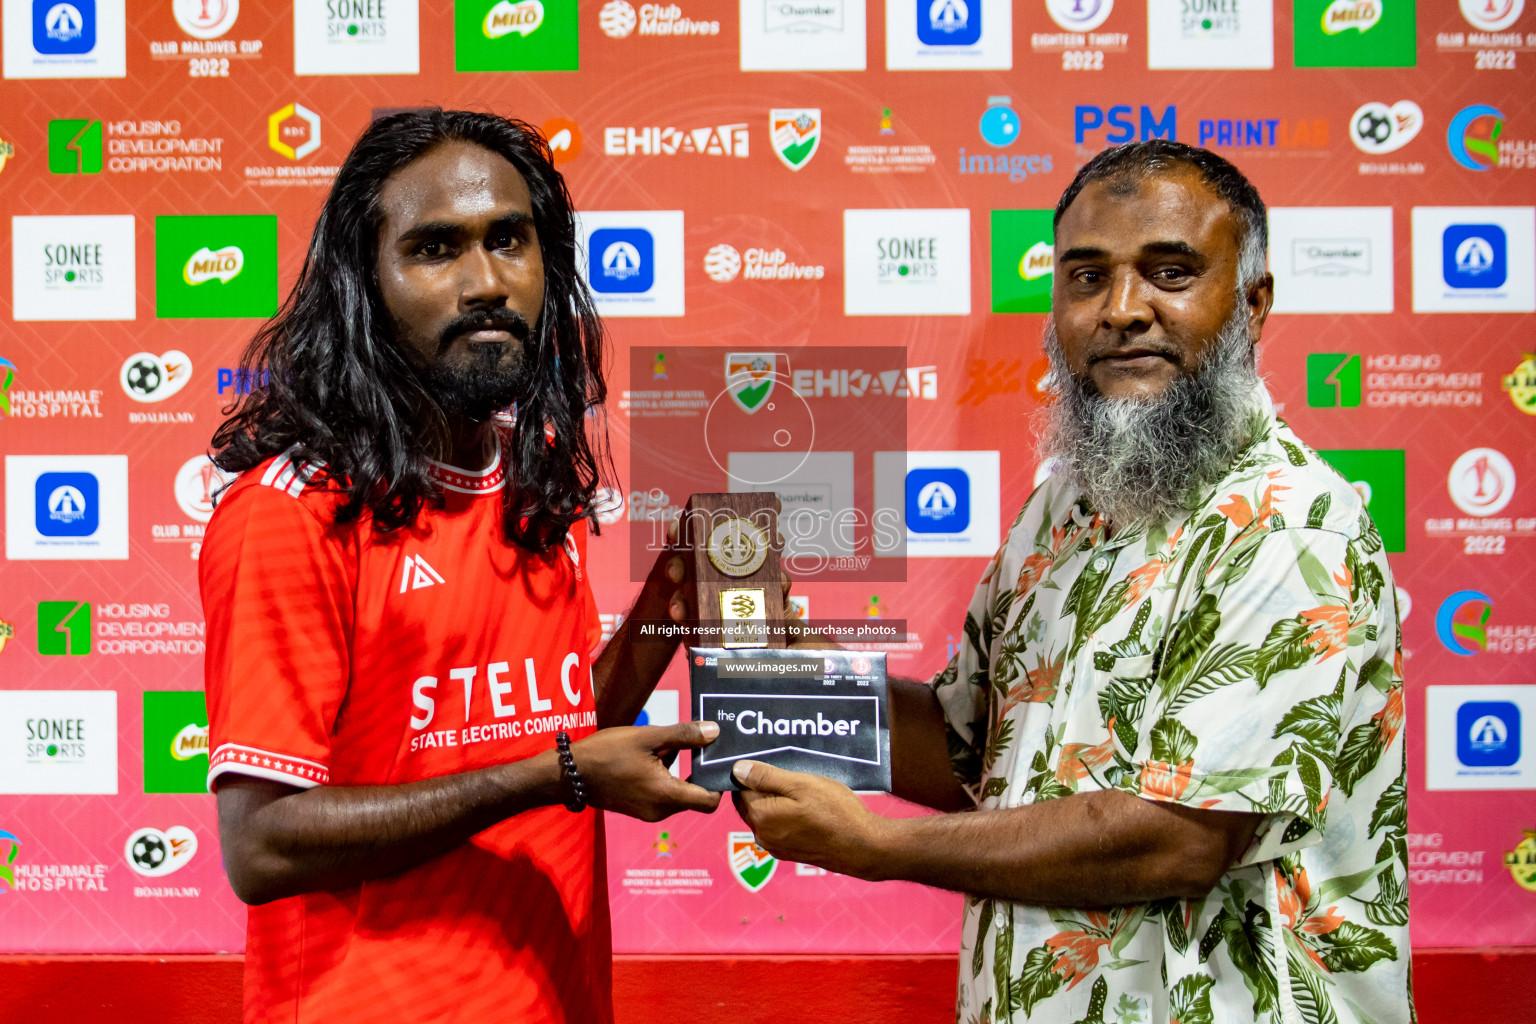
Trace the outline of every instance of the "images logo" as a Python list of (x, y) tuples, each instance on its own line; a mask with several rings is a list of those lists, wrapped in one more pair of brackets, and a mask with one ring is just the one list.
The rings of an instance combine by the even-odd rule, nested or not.
[(992, 312), (1033, 313), (1050, 311), (1054, 261), (1052, 210), (993, 210), (991, 214), (991, 262)]
[(575, 70), (578, 66), (577, 0), (503, 0), (487, 6), (486, 0), (459, 0), (454, 4), (455, 36), (455, 70), (466, 71)]
[(1047, 11), (1054, 22), (1064, 29), (1076, 32), (1086, 32), (1098, 28), (1112, 13), (1114, 0), (1046, 0)]
[(268, 142), (271, 149), (290, 160), (300, 160), (317, 150), (321, 144), (321, 121), (319, 116), (304, 106), (292, 102), (268, 117)]
[(202, 793), (207, 791), (206, 779), (209, 768), (209, 737), (205, 695), (200, 691), (145, 691), (143, 697), (144, 792), (149, 793)]
[[(1504, 376), (1501, 385), (1502, 389), (1509, 393), (1510, 399), (1517, 409), (1529, 415), (1536, 415), (1536, 354), (1523, 354), (1522, 361), (1511, 374)], [(0, 380), (0, 410), (4, 410), (4, 391), (7, 384)], [(3, 368), (4, 360), (0, 360), (0, 368)]]
[(1448, 491), (1454, 503), (1466, 514), (1476, 516), (1492, 516), (1503, 510), (1513, 498), (1516, 481), (1515, 470), (1509, 459), (1493, 448), (1475, 448), (1463, 453), (1453, 463), (1447, 479)]
[(15, 870), (13, 866), (18, 858), (21, 841), (16, 835), (4, 830), (0, 830), (0, 843), (9, 844), (0, 861), (0, 882), (5, 882), (5, 888), (0, 888), (0, 894), (15, 889)]
[(1350, 138), (1356, 147), (1365, 152), (1378, 155), (1394, 152), (1416, 138), (1423, 126), (1424, 119), (1421, 108), (1413, 101), (1401, 100), (1390, 106), (1376, 100), (1365, 104), (1355, 111), (1350, 120)]
[(1130, 105), (1118, 105), (1105, 108), (1089, 105), (1077, 105), (1074, 110), (1074, 143), (1082, 145), (1088, 133), (1109, 125), (1103, 142), (1112, 145), (1155, 138), (1177, 139), (1177, 108), (1171, 105), (1165, 108), (1160, 118), (1156, 116), (1151, 107), (1143, 106), (1139, 107), (1139, 125), (1129, 119), (1133, 109)]
[(184, 826), (173, 826), (163, 831), (152, 827), (139, 829), (130, 834), (125, 844), (124, 855), (128, 866), (138, 874), (153, 877), (168, 875), (184, 867), (196, 853), (198, 843), (196, 834)]
[(1536, 892), (1536, 830), (1525, 830), (1523, 839), (1513, 851), (1507, 852), (1504, 856), (1504, 862), (1516, 884), (1529, 891)]
[[(1463, 590), (1452, 594), (1443, 601), (1437, 613), (1436, 622), (1437, 636), (1445, 647), (1454, 654), (1468, 656), (1488, 650), (1487, 626), (1493, 609), (1492, 599), (1481, 591)], [(1461, 614), (1467, 608), (1468, 614)]]
[(649, 291), (654, 283), (654, 240), (650, 231), (642, 228), (601, 228), (594, 230), (589, 241), (589, 268), (588, 279), (594, 291), (605, 293), (639, 293)]
[(234, 25), (239, 13), (239, 0), (172, 0), (172, 12), (180, 28), (188, 35), (198, 39), (214, 39), (223, 36)]
[(278, 306), (276, 220), (273, 215), (156, 216), (156, 313), (161, 318), (226, 317), (270, 317)]
[(102, 126), (100, 120), (80, 119), (59, 119), (48, 122), (48, 164), (51, 174), (100, 174), (103, 166)]
[(145, 352), (135, 353), (126, 359), (120, 371), (120, 383), (125, 393), (135, 401), (149, 403), (161, 401), (179, 392), (189, 380), (192, 367), (189, 357), (179, 350), (169, 350), (161, 355)]
[(1337, 353), (1313, 353), (1308, 355), (1306, 363), (1307, 403), (1310, 408), (1353, 408), (1361, 405), (1361, 358), (1359, 354)]
[(1508, 28), (1518, 19), (1523, 11), (1525, 0), (1460, 0), (1459, 6), (1463, 17), (1473, 26), (1484, 31), (1498, 31)]
[(930, 46), (954, 47), (974, 45), (980, 41), (982, 28), (981, 0), (917, 0), (917, 36), (921, 43)]
[(993, 96), (988, 98), (988, 106), (980, 118), (979, 129), (984, 141), (995, 147), (1003, 147), (1011, 145), (1018, 139), (1021, 125), (1020, 118), (1011, 106), (1011, 98), (1006, 96)]
[(1361, 498), (1367, 512), (1378, 529), (1387, 552), (1404, 552), (1406, 544), (1406, 460), (1405, 450), (1377, 449), (1359, 450), (1319, 450), (1318, 455), (1349, 481)]
[(62, 601), (44, 601), (37, 604), (37, 641), (39, 655), (81, 656), (90, 654), (92, 649), (92, 618), (91, 605), (86, 602)]
[(778, 865), (777, 859), (755, 843), (755, 838), (752, 832), (729, 832), (727, 839), (728, 859), (733, 875), (739, 883), (751, 893), (759, 892), (772, 878)]
[(1461, 764), (1470, 767), (1511, 767), (1521, 759), (1521, 720), (1518, 705), (1508, 701), (1467, 701), (1458, 708), (1456, 717), (1457, 739), (1457, 757)]
[(1508, 276), (1508, 249), (1506, 233), (1501, 226), (1494, 224), (1453, 224), (1446, 228), (1442, 237), (1442, 274), (1446, 284), (1453, 288), (1495, 289), (1505, 284)]
[[(1014, 183), (1025, 181), (1032, 175), (1052, 172), (1052, 154), (1021, 154), (1005, 155), (977, 154), (967, 155), (965, 147), (959, 147), (959, 174), (1005, 174)], [(993, 96), (988, 98), (988, 106), (982, 115), (979, 124), (980, 134), (989, 145), (999, 148), (1010, 146), (1019, 138), (1021, 125), (1019, 117), (1011, 106), (1011, 98), (1007, 96)]]
[(822, 136), (821, 110), (814, 108), (777, 108), (770, 111), (770, 139), (775, 154), (783, 164), (792, 170), (797, 171), (805, 166), (818, 150)]
[(961, 533), (970, 525), (970, 481), (968, 475), (960, 468), (925, 468), (908, 471), (906, 482), (906, 523), (909, 530), (916, 533)]
[(1460, 110), (1451, 121), (1447, 131), (1447, 143), (1452, 157), (1463, 167), (1477, 171), (1486, 171), (1499, 164), (1498, 140), (1504, 129), (1504, 114), (1496, 108), (1486, 104), (1474, 104)]
[(1380, 22), (1382, 14), (1382, 0), (1333, 0), (1322, 14), (1321, 25), (1324, 35), (1334, 35), (1351, 30), (1363, 33), (1374, 27)]
[(88, 53), (95, 48), (97, 23), (95, 0), (72, 0), (68, 2), (56, 2), (52, 0), (32, 0), (33, 47), (41, 55), (72, 55)]

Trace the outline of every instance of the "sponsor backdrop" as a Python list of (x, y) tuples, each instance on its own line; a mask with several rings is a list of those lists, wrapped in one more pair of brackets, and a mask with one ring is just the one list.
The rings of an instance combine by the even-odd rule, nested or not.
[[(687, 499), (629, 478), (634, 419), (668, 409), (697, 412), (704, 392), (669, 384), (668, 355), (713, 348), (748, 375), (782, 364), (778, 385), (823, 416), (904, 410), (908, 452), (831, 453), (795, 480), (801, 504), (878, 491), (907, 515), (903, 571), (805, 582), (795, 596), (813, 619), (906, 621), (906, 639), (884, 645), (894, 676), (926, 677), (950, 655), (975, 578), (1038, 476), (1027, 423), (1041, 410), (1041, 328), (1050, 303), (1051, 206), (1078, 166), (1105, 146), (1158, 136), (1214, 147), (1246, 169), (1270, 203), (1276, 303), (1261, 361), (1283, 415), (1361, 489), (1382, 529), (1403, 594), (1414, 936), (1419, 945), (1536, 943), (1536, 513), (1536, 214), (1536, 5), (1517, 0), (623, 0), (4, 0), (0, 133), (0, 263), (10, 263), (11, 288), (0, 290), (0, 444), (4, 457), (4, 553), (0, 582), (0, 951), (210, 951), (242, 948), (244, 913), (223, 880), (210, 795), (196, 558), (220, 476), (203, 455), (223, 405), (254, 384), (234, 369), (239, 351), (293, 282), (321, 199), (352, 138), (380, 111), (431, 103), (504, 111), (543, 127), (582, 212), (583, 262), (616, 342), (609, 416), (620, 474), (590, 566), (609, 628), (633, 596), (628, 543)], [(609, 868), (617, 949), (630, 952), (954, 950), (960, 897), (909, 885), (872, 885), (771, 859), (728, 807), (655, 825), (609, 820)], [(688, 703), (680, 664), (646, 710), (650, 722), (674, 722)], [(902, 350), (905, 366), (871, 375), (847, 352)], [(763, 398), (755, 377), (736, 391), (743, 410)], [(842, 366), (806, 357), (836, 345)]]

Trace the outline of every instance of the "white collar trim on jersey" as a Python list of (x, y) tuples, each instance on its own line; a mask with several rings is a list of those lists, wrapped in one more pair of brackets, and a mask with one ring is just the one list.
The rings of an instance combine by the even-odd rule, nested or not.
[(480, 494), (498, 491), (503, 487), (505, 478), (499, 445), (491, 464), (486, 469), (475, 471), (467, 470), (434, 460), (428, 459), (430, 474), (444, 489), (461, 493)]

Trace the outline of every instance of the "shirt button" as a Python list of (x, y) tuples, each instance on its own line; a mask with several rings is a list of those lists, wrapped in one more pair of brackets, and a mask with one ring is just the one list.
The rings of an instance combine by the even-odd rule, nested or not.
[(1096, 572), (1104, 572), (1109, 566), (1109, 560), (1104, 556), (1099, 556), (1092, 562), (1092, 569)]

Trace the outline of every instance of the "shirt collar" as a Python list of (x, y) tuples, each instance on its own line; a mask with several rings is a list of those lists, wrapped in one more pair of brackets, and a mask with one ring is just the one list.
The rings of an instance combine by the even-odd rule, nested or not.
[(470, 494), (484, 494), (502, 490), (505, 478), (499, 443), (490, 466), (482, 470), (467, 470), (428, 458), (428, 474), (446, 490)]

